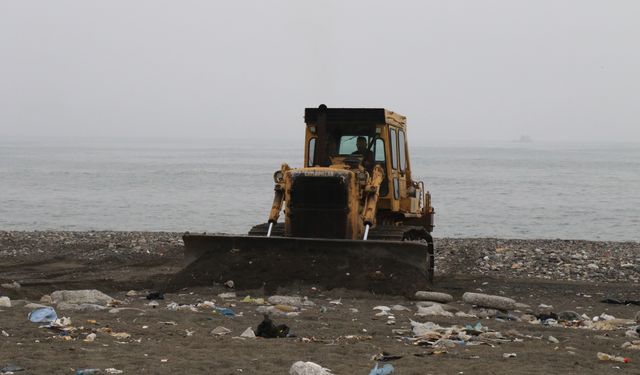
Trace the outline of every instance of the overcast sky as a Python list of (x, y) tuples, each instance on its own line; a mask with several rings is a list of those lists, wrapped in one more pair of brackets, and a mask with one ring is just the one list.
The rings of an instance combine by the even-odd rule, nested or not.
[(344, 1), (156, 1), (38, 1), (4, 0), (0, 2), (0, 136), (60, 135), (134, 137), (303, 137), (303, 108), (325, 103), (330, 107), (385, 107), (408, 116), (410, 138), (423, 142), (446, 140), (508, 141), (527, 134), (536, 141), (640, 141), (640, 1), (534, 0), (478, 1)]

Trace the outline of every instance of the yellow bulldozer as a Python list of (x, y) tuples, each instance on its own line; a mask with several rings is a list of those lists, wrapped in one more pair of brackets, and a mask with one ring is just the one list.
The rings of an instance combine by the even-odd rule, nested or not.
[[(408, 147), (406, 117), (389, 110), (378, 108), (331, 108), (321, 105), (317, 108), (305, 108), (305, 135), (303, 168), (291, 168), (285, 163), (274, 174), (274, 200), (267, 222), (252, 227), (247, 236), (216, 235), (187, 233), (183, 236), (186, 266), (177, 279), (183, 285), (221, 283), (233, 279), (236, 287), (248, 289), (262, 287), (272, 290), (293, 283), (318, 285), (327, 288), (352, 288), (387, 293), (411, 292), (434, 281), (434, 246), (431, 234), (434, 226), (434, 211), (429, 193), (422, 182), (413, 179)], [(283, 210), (284, 222), (278, 221)]]

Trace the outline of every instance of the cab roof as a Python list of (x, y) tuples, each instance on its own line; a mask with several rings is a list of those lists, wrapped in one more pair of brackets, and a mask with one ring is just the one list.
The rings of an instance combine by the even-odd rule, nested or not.
[(403, 128), (406, 126), (406, 117), (392, 111), (382, 108), (329, 108), (321, 104), (318, 108), (305, 108), (305, 123), (308, 125), (318, 125), (318, 122), (322, 120), (323, 115), (327, 116), (324, 119), (328, 123), (350, 125), (373, 125), (384, 124), (397, 126)]

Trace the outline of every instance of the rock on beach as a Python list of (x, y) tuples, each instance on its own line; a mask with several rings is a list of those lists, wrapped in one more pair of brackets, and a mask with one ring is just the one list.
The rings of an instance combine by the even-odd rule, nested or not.
[(515, 300), (506, 297), (491, 295), (480, 293), (467, 292), (463, 294), (463, 302), (471, 304), (477, 306), (491, 308), (501, 310), (511, 310), (515, 309), (516, 305)]
[(438, 292), (423, 291), (419, 291), (415, 293), (415, 298), (419, 300), (426, 301), (430, 301), (442, 303), (448, 303), (453, 301), (453, 297), (450, 294)]

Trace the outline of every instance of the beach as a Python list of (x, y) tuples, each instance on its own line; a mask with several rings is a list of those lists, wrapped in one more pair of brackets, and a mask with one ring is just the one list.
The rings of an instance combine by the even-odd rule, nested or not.
[[(491, 373), (496, 374), (569, 373), (601, 374), (639, 371), (640, 351), (628, 348), (635, 338), (630, 337), (640, 306), (600, 302), (607, 299), (623, 301), (638, 300), (640, 243), (634, 242), (607, 242), (552, 240), (469, 239), (442, 238), (436, 241), (436, 283), (429, 289), (451, 295), (454, 301), (441, 305), (457, 315), (418, 315), (428, 303), (400, 295), (376, 295), (363, 291), (339, 289), (325, 290), (315, 285), (297, 285), (277, 291), (278, 295), (297, 296), (313, 304), (290, 307), (295, 314), (271, 314), (274, 323), (288, 325), (293, 337), (271, 339), (238, 337), (249, 327), (255, 331), (270, 303), (264, 290), (243, 290), (239, 279), (231, 289), (221, 284), (166, 292), (163, 300), (147, 300), (148, 293), (166, 288), (166, 281), (183, 267), (181, 233), (162, 232), (86, 232), (18, 231), (0, 233), (0, 295), (10, 297), (11, 307), (1, 307), (0, 367), (11, 363), (26, 369), (26, 373), (69, 373), (86, 368), (113, 369), (129, 373), (172, 374), (177, 372), (231, 374), (258, 374), (287, 373), (295, 361), (313, 361), (340, 374), (368, 373), (375, 365), (373, 357), (383, 352), (403, 357), (392, 361), (396, 374), (428, 374)], [(441, 350), (429, 344), (416, 344), (411, 321), (449, 327), (481, 324), (488, 331), (477, 337), (491, 337), (482, 342), (454, 340)], [(66, 307), (44, 298), (55, 291), (97, 289), (118, 301), (98, 310)], [(520, 305), (497, 316), (462, 301), (465, 292), (481, 293), (511, 298)], [(26, 316), (34, 307), (30, 302), (54, 307), (59, 317), (70, 317), (72, 330), (65, 333), (30, 322)], [(581, 324), (530, 320), (544, 311), (556, 313), (570, 311), (583, 315)], [(597, 358), (598, 351), (628, 357), (631, 363), (604, 362)], [(394, 322), (374, 307), (399, 305), (407, 309), (390, 310)], [(618, 326), (597, 326), (594, 317), (615, 318)], [(210, 334), (218, 326), (231, 331), (220, 336)], [(220, 313), (224, 307), (233, 310), (233, 318)], [(93, 332), (96, 336), (93, 342), (84, 341)]]

